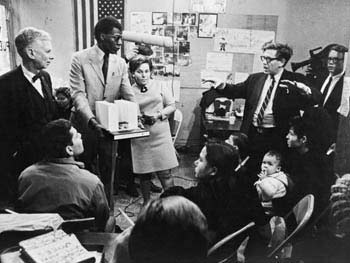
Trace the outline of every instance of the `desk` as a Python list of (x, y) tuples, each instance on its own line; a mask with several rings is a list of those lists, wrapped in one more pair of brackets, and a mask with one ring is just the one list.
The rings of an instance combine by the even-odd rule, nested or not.
[(114, 216), (114, 177), (116, 170), (116, 165), (118, 154), (118, 141), (124, 139), (131, 139), (136, 138), (145, 137), (150, 135), (149, 131), (141, 129), (135, 129), (137, 130), (125, 131), (111, 132), (109, 137), (107, 139), (111, 141), (111, 164), (110, 185), (106, 187), (108, 188), (109, 187), (107, 195), (110, 207), (110, 215)]
[(230, 124), (228, 120), (207, 119), (206, 117), (202, 115), (202, 121), (201, 121), (203, 129), (203, 133), (208, 135), (209, 138), (214, 138), (223, 139), (221, 140), (227, 139), (230, 134), (239, 133), (242, 122), (242, 118), (238, 118), (237, 116), (234, 124)]

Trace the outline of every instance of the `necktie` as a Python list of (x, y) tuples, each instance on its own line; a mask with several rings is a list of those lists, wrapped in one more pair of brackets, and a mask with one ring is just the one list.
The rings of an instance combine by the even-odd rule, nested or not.
[(48, 94), (47, 89), (48, 89), (48, 85), (44, 77), (40, 71), (39, 73), (37, 73), (32, 79), (34, 83), (37, 79), (40, 79), (41, 85), (42, 93), (45, 99), (48, 98)]
[(107, 53), (106, 52), (103, 58), (103, 61), (102, 70), (105, 82), (106, 82), (108, 70), (109, 54)]
[(271, 83), (265, 97), (259, 112), (258, 114), (257, 121), (258, 126), (260, 126), (262, 122), (264, 117), (264, 113), (270, 100), (271, 96), (275, 83), (275, 81), (274, 76), (271, 75), (272, 82)]
[(322, 98), (323, 106), (326, 102), (325, 100), (331, 84), (332, 82), (333, 77), (330, 77), (329, 80), (326, 85), (322, 94)]

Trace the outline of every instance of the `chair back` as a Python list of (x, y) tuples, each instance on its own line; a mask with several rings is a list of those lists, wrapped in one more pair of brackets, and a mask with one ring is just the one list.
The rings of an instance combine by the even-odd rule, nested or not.
[(176, 140), (182, 124), (183, 119), (183, 115), (181, 111), (178, 109), (176, 109), (174, 113), (174, 117), (172, 129), (172, 133), (171, 131), (173, 143), (175, 143)]
[[(228, 235), (219, 241), (211, 247), (208, 251), (207, 256), (210, 257), (226, 244), (231, 241), (236, 237), (250, 228), (256, 225), (255, 224), (254, 222), (251, 222), (245, 226), (237, 231), (233, 233)], [(218, 261), (220, 262), (226, 262), (226, 259), (233, 257), (232, 256), (235, 254), (236, 250), (232, 251), (232, 249), (229, 254), (230, 254), (229, 257), (225, 257), (227, 258), (223, 260)]]
[(286, 237), (272, 252), (268, 254), (268, 257), (272, 257), (274, 255), (284, 247), (309, 221), (312, 215), (314, 207), (314, 197), (311, 193), (300, 200), (294, 207), (291, 212), (290, 212), (285, 216), (287, 217), (291, 215), (293, 213), (295, 217), (297, 225), (297, 227), (291, 233), (291, 234)]

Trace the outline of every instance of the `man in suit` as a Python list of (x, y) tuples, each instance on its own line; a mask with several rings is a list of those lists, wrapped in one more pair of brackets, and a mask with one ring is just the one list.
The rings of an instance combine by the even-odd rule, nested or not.
[(96, 173), (98, 172), (94, 166), (98, 154), (99, 166), (99, 173), (106, 188), (107, 197), (111, 196), (108, 190), (110, 185), (109, 181), (111, 166), (110, 164), (111, 154), (110, 144), (104, 139), (105, 129), (98, 122), (95, 116), (95, 102), (104, 100), (110, 102), (114, 102), (114, 100), (121, 98), (131, 101), (136, 102), (134, 93), (129, 82), (127, 66), (124, 59), (117, 55), (122, 43), (122, 27), (116, 18), (110, 16), (101, 19), (96, 23), (94, 32), (97, 44), (92, 47), (86, 49), (78, 52), (73, 55), (70, 73), (70, 85), (73, 91), (73, 104), (75, 108), (75, 112), (73, 112), (72, 121), (75, 127), (82, 133), (83, 137), (85, 152), (82, 157), (82, 159), (89, 170)]
[(23, 28), (15, 38), (15, 43), (18, 53), (22, 59), (22, 64), (16, 68), (0, 76), (0, 156), (1, 178), (0, 187), (5, 189), (0, 189), (0, 193), (8, 197), (12, 194), (11, 199), (16, 188), (17, 177), (22, 170), (42, 158), (42, 151), (40, 146), (41, 132), (41, 128), (56, 117), (56, 106), (52, 92), (52, 86), (50, 76), (44, 69), (48, 67), (53, 59), (52, 52), (52, 48), (50, 35), (46, 32), (35, 28)]
[(274, 149), (284, 153), (287, 147), (285, 138), (288, 132), (289, 126), (289, 121), (292, 117), (300, 115), (300, 110), (318, 103), (320, 99), (320, 95), (319, 91), (309, 86), (306, 79), (303, 75), (285, 70), (286, 65), (292, 55), (292, 49), (287, 45), (270, 41), (264, 44), (262, 48), (263, 54), (261, 58), (263, 65), (263, 72), (252, 74), (244, 82), (236, 84), (215, 82), (215, 86), (228, 98), (245, 98), (245, 104), (244, 114), (241, 129), (242, 132), (248, 135), (250, 147), (250, 153), (251, 159), (254, 159), (254, 169), (258, 170), (258, 164), (261, 160), (263, 154), (269, 150)]
[(333, 124), (333, 141), (335, 141), (337, 134), (339, 120), (339, 116), (338, 109), (341, 103), (342, 96), (345, 71), (344, 62), (345, 54), (349, 50), (344, 46), (336, 44), (330, 48), (329, 55), (328, 53), (327, 67), (329, 74), (316, 80), (316, 85), (322, 93), (322, 100), (321, 104), (331, 117)]

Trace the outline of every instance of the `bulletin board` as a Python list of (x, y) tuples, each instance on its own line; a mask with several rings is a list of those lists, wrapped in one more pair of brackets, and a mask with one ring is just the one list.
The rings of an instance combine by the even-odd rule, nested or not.
[[(181, 84), (181, 88), (201, 88), (201, 77), (202, 71), (208, 67), (207, 62), (208, 52), (214, 58), (220, 56), (220, 53), (230, 54), (230, 59), (232, 59), (232, 65), (230, 68), (232, 73), (251, 73), (255, 71), (261, 70), (261, 64), (259, 58), (256, 54), (246, 52), (216, 51), (214, 49), (218, 44), (215, 37), (198, 37), (198, 29), (197, 27), (195, 34), (192, 32), (187, 39), (189, 43), (189, 65), (183, 66), (179, 66), (179, 73), (178, 79)], [(232, 1), (227, 0), (226, 13), (217, 13), (217, 29), (223, 28), (228, 30), (235, 29), (245, 31), (251, 30), (254, 31), (264, 31), (277, 33), (278, 19), (278, 15), (255, 15), (257, 14), (247, 15), (233, 14), (228, 11), (233, 9)], [(174, 6), (168, 1), (147, 1), (147, 6), (142, 7), (139, 1), (126, 1), (126, 18), (125, 29), (129, 31), (131, 26), (130, 21), (130, 14), (134, 12), (148, 12), (153, 13), (149, 23), (156, 24), (160, 24), (164, 23), (163, 13), (171, 13), (176, 16), (177, 13), (186, 14), (196, 13), (196, 19), (195, 26), (198, 27), (199, 17), (200, 12), (193, 12), (191, 5), (191, 1), (177, 0)], [(173, 25), (177, 28), (181, 27), (181, 24)], [(218, 53), (216, 57), (215, 51)], [(224, 63), (228, 63), (226, 59)]]

